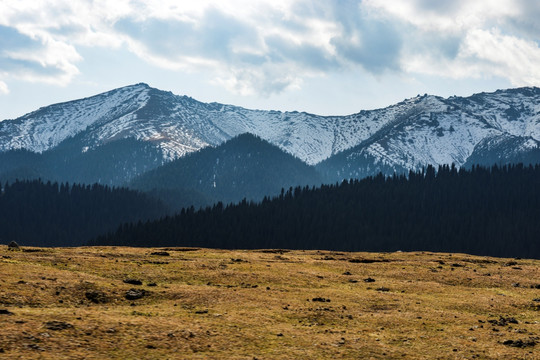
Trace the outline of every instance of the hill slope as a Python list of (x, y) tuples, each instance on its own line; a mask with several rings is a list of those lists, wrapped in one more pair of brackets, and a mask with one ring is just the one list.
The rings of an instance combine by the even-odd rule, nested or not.
[(163, 163), (161, 150), (150, 143), (130, 138), (117, 140), (92, 149), (85, 149), (81, 151), (77, 149), (79, 135), (65, 140), (57, 146), (42, 153), (36, 153), (25, 150), (12, 150), (5, 152), (0, 152), (0, 181), (13, 181), (17, 179), (35, 179), (40, 178), (53, 181), (92, 184), (97, 183), (110, 186), (122, 186), (136, 176), (157, 167)]
[(214, 201), (233, 202), (246, 198), (250, 200), (260, 200), (267, 195), (277, 195), (283, 188), (287, 189), (292, 186), (303, 185), (320, 185), (321, 181), (314, 168), (307, 165), (273, 145), (251, 134), (244, 134), (236, 137), (215, 148), (209, 147), (175, 160), (142, 175), (131, 182), (130, 186), (136, 189), (147, 191), (155, 189), (170, 190), (180, 190), (191, 189), (203, 194)]

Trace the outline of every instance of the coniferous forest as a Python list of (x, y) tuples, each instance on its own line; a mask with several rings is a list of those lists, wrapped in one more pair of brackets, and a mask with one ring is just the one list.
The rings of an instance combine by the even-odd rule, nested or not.
[(247, 248), (327, 249), (349, 251), (432, 251), (459, 252), (494, 256), (540, 258), (540, 166), (509, 165), (487, 168), (476, 166), (469, 170), (457, 169), (453, 166), (431, 167), (406, 175), (387, 177), (382, 175), (319, 187), (290, 188), (272, 199), (266, 198), (260, 203), (243, 201), (235, 205), (218, 204), (197, 211), (193, 208), (183, 210), (178, 215), (147, 223), (126, 224), (105, 236), (101, 236), (91, 241), (92, 245), (171, 246), (194, 246), (218, 248)]
[(100, 185), (84, 185), (61, 183), (45, 183), (40, 180), (7, 182), (0, 192), (0, 243), (8, 243), (16, 240), (20, 245), (37, 246), (78, 246), (95, 237), (108, 231), (114, 230), (118, 225), (124, 222), (155, 219), (166, 214), (167, 210), (162, 203), (138, 192), (124, 188), (112, 188)]

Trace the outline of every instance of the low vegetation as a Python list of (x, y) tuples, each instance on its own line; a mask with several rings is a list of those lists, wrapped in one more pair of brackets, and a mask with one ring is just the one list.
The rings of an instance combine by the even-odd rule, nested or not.
[(249, 251), (214, 250), (191, 248), (135, 248), (119, 247), (33, 248), (0, 246), (0, 354), (1, 358), (132, 359), (231, 359), (434, 358), (529, 359), (540, 358), (540, 260), (494, 258), (442, 253), (355, 253), (320, 251), (255, 250)]

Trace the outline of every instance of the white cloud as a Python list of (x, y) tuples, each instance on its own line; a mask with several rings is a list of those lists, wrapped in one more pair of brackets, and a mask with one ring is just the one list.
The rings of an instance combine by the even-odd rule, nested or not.
[[(232, 92), (242, 95), (253, 95), (268, 96), (279, 93), (287, 89), (300, 89), (302, 82), (302, 77), (295, 74), (292, 68), (284, 68), (284, 65), (276, 65), (268, 64), (260, 68), (255, 69), (245, 68), (234, 68), (218, 73), (213, 83), (220, 85)], [(302, 73), (302, 69), (297, 69), (298, 73)]]
[(213, 82), (239, 94), (274, 94), (292, 88), (299, 88), (306, 78), (361, 69), (376, 75), (398, 73), (432, 75), (455, 78), (502, 76), (516, 85), (532, 85), (540, 83), (540, 68), (535, 66), (539, 58), (539, 27), (536, 20), (540, 12), (540, 5), (526, 0), (465, 0), (443, 1), (421, 0), (258, 0), (203, 0), (195, 1), (159, 0), (57, 0), (53, 1), (3, 0), (0, 4), (0, 30), (18, 41), (0, 40), (0, 71), (5, 82), (11, 78), (52, 83), (63, 85), (70, 83), (79, 74), (80, 48), (100, 48), (102, 52), (123, 47), (153, 66), (184, 72), (201, 72), (213, 74)]
[(499, 1), (487, 0), (470, 1), (466, 0), (447, 1), (413, 0), (408, 1), (396, 0), (365, 0), (364, 5), (370, 9), (399, 22), (399, 27), (408, 30), (403, 32), (404, 49), (400, 60), (405, 71), (410, 73), (425, 74), (453, 78), (472, 78), (496, 76), (506, 78), (515, 86), (540, 85), (540, 68), (535, 66), (540, 58), (540, 49), (538, 45), (540, 38), (539, 29), (531, 31), (533, 22), (523, 20), (530, 18), (532, 14), (540, 14), (540, 5), (522, 0), (503, 0)]
[(418, 29), (425, 31), (450, 32), (455, 33), (492, 24), (499, 23), (510, 17), (519, 17), (524, 15), (516, 4), (518, 0), (462, 0), (444, 1), (422, 0), (364, 0), (363, 6), (379, 14), (383, 14), (413, 25)]
[(540, 70), (537, 65), (540, 64), (540, 49), (537, 43), (512, 36), (504, 35), (497, 29), (489, 30), (473, 30), (468, 33), (463, 46), (461, 56), (465, 58), (470, 57), (484, 65), (486, 70), (498, 76), (503, 76), (508, 78), (514, 85), (519, 86), (528, 85), (528, 86), (540, 84)]
[(0, 81), (0, 94), (1, 94), (5, 95), (9, 93), (9, 89), (6, 83), (2, 81)]

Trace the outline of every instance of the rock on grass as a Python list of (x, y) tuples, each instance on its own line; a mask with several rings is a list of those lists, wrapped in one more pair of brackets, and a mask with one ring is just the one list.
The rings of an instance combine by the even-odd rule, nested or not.
[(92, 302), (97, 304), (102, 303), (107, 303), (109, 300), (106, 295), (102, 292), (98, 290), (89, 290), (85, 292), (85, 297)]
[(150, 255), (157, 256), (170, 256), (170, 253), (169, 253), (165, 251), (157, 251), (150, 253)]
[(326, 298), (320, 297), (316, 297), (311, 300), (314, 302), (331, 302), (331, 300)]
[(520, 339), (516, 340), (507, 340), (503, 342), (503, 345), (514, 347), (522, 348), (529, 347), (533, 347), (536, 345), (536, 341), (533, 339), (529, 339), (521, 340), (523, 339)]
[(73, 328), (73, 325), (66, 322), (54, 320), (52, 321), (46, 322), (44, 325), (46, 329), (57, 331), (66, 329), (71, 328)]
[(146, 291), (145, 290), (131, 289), (126, 292), (125, 297), (128, 300), (136, 300), (141, 298), (145, 296), (146, 295)]
[(123, 282), (128, 284), (135, 285), (142, 285), (142, 281), (141, 280), (128, 278), (129, 279), (124, 279)]

